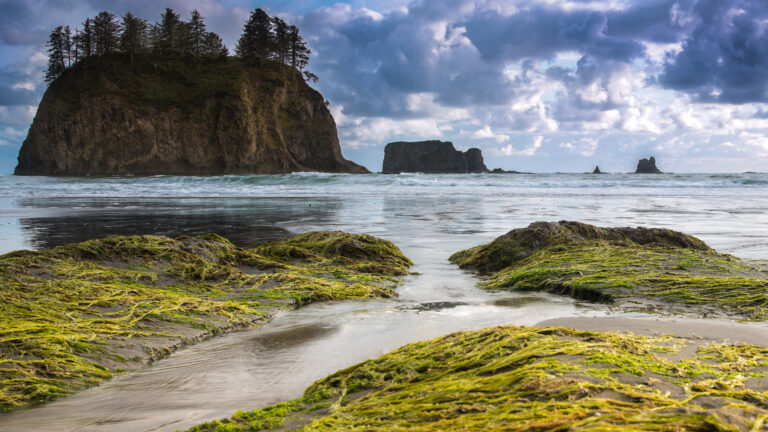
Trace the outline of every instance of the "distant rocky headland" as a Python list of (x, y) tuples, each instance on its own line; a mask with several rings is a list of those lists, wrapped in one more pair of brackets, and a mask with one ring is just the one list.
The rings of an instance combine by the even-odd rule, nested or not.
[[(230, 57), (216, 34), (206, 32), (202, 18), (194, 11), (191, 22), (185, 23), (170, 9), (166, 9), (159, 24), (148, 27), (147, 21), (127, 14), (119, 24), (113, 14), (105, 12), (85, 21), (72, 40), (69, 27), (54, 29), (48, 44), (50, 55), (46, 80), (50, 82), (18, 157), (17, 175), (211, 175), (245, 173), (270, 174), (304, 171), (367, 173), (367, 169), (342, 157), (335, 123), (322, 95), (310, 87), (304, 80), (317, 78), (303, 69), (310, 55), (295, 26), (288, 26), (279, 18), (271, 18), (260, 9), (254, 11), (236, 48), (237, 57)], [(188, 42), (196, 37), (193, 28), (203, 28), (198, 38), (202, 42), (213, 40), (213, 50), (198, 50)], [(110, 30), (106, 36), (93, 30), (90, 23)], [(293, 39), (292, 45), (280, 48), (279, 37)], [(106, 43), (136, 39), (133, 45)], [(169, 30), (180, 28), (189, 33), (181, 36)]]
[(393, 142), (386, 145), (382, 173), (387, 174), (396, 174), (406, 172), (435, 173), (485, 173), (489, 171), (484, 163), (481, 150), (473, 147), (465, 152), (457, 151), (452, 142), (433, 140), (416, 142)]
[(635, 174), (662, 174), (662, 171), (657, 168), (655, 159), (652, 155), (651, 157), (647, 159), (643, 158), (639, 160), (636, 169)]

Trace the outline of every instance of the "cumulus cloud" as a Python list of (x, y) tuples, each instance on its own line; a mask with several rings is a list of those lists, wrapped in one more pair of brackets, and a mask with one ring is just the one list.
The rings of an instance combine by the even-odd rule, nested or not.
[(532, 143), (528, 146), (523, 148), (517, 148), (511, 144), (495, 149), (495, 153), (500, 155), (507, 156), (519, 155), (520, 156), (533, 156), (542, 146), (544, 140), (544, 136), (535, 136)]
[(683, 42), (681, 50), (667, 57), (659, 82), (665, 87), (689, 93), (698, 100), (731, 103), (763, 102), (768, 101), (768, 3), (763, 0), (738, 0), (725, 2), (716, 0), (699, 0), (680, 12), (694, 25), (693, 29)]

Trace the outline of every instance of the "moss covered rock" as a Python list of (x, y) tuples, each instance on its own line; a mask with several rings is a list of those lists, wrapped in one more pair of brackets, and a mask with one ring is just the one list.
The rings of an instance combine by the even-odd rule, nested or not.
[[(170, 353), (175, 348), (234, 327), (262, 323), (279, 310), (318, 301), (336, 299), (359, 299), (396, 296), (394, 288), (411, 263), (393, 243), (370, 236), (335, 232), (318, 232), (300, 235), (251, 249), (239, 248), (216, 234), (194, 237), (123, 236), (88, 241), (40, 251), (19, 251), (0, 256), (0, 409), (5, 410), (71, 393), (109, 378), (116, 372), (135, 368)], [(278, 250), (291, 250), (290, 255), (270, 253)]]
[(302, 398), (249, 412), (240, 411), (231, 418), (200, 425), (189, 430), (196, 432), (277, 430), (331, 431), (351, 430), (382, 431), (401, 430), (426, 431), (763, 431), (768, 417), (768, 348), (749, 345), (708, 344), (670, 336), (650, 338), (626, 334), (597, 333), (559, 328), (527, 328), (510, 326), (455, 334), (409, 345), (374, 360), (367, 361), (338, 372), (310, 386)]
[(768, 320), (768, 272), (764, 266), (711, 250), (699, 239), (679, 232), (663, 229), (633, 228), (602, 228), (581, 223), (564, 221), (556, 223), (536, 222), (525, 228), (513, 230), (488, 244), (457, 252), (449, 259), (463, 268), (473, 268), (488, 273), (480, 284), (484, 288), (500, 290), (544, 291), (568, 295), (581, 299), (612, 302), (623, 309), (694, 312), (704, 316), (721, 315), (738, 316), (754, 320)]

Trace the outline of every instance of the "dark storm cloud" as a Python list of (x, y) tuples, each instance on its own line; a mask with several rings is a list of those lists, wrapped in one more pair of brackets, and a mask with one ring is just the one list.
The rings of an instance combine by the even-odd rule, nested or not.
[(530, 60), (550, 60), (564, 52), (581, 53), (585, 67), (570, 72), (553, 70), (549, 73), (571, 79), (574, 84), (589, 84), (597, 78), (586, 69), (586, 64), (609, 74), (616, 63), (628, 64), (645, 56), (645, 42), (670, 43), (681, 41), (688, 28), (687, 22), (678, 19), (679, 11), (690, 7), (685, 0), (641, 1), (620, 10), (599, 11), (586, 8), (565, 9), (555, 5), (534, 5), (508, 11), (485, 7), (468, 0), (437, 1), (426, 0), (412, 3), (407, 10), (397, 10), (382, 16), (340, 6), (314, 10), (303, 18), (302, 29), (312, 37), (311, 43), (317, 59), (311, 65), (321, 77), (321, 89), (335, 103), (343, 105), (345, 113), (365, 116), (416, 117), (426, 114), (409, 109), (405, 99), (410, 94), (427, 92), (435, 94), (436, 101), (444, 105), (464, 107), (501, 105), (509, 102), (519, 93), (517, 83), (506, 76), (505, 70), (510, 64)]
[(768, 3), (764, 0), (700, 0), (690, 8), (691, 17), (695, 22), (695, 28), (684, 42), (682, 51), (669, 57), (659, 78), (659, 82), (665, 87), (690, 93), (701, 101), (734, 103), (763, 102), (768, 100)]

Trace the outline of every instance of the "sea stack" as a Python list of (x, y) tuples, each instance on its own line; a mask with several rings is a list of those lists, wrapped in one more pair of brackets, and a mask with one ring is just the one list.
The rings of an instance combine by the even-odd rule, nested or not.
[(307, 171), (367, 173), (365, 168), (343, 158), (339, 144), (335, 123), (322, 95), (309, 86), (297, 70), (274, 62), (252, 65), (237, 58), (207, 59), (201, 62), (191, 58), (155, 59), (141, 58), (132, 63), (123, 57), (92, 57), (80, 61), (54, 81), (46, 91), (18, 158), (17, 175), (213, 175), (243, 173), (268, 174)]
[(603, 174), (603, 173), (599, 168), (599, 166), (596, 166), (593, 171), (592, 174)]
[(657, 168), (655, 159), (652, 155), (651, 157), (647, 159), (643, 158), (639, 160), (636, 169), (635, 174), (662, 174), (662, 172)]
[(490, 171), (485, 166), (481, 150), (473, 147), (465, 152), (457, 151), (452, 142), (444, 142), (436, 140), (431, 141), (409, 142), (393, 142), (386, 145), (382, 173), (387, 174), (393, 174), (413, 172), (428, 173), (485, 173)]

